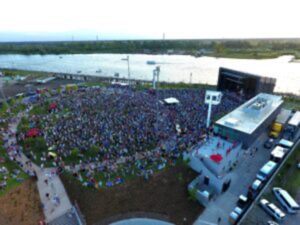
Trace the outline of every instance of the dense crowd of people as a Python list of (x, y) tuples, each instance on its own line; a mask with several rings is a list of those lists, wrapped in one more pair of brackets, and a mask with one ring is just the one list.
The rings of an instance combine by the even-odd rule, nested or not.
[[(207, 107), (204, 103), (205, 90), (193, 89), (181, 90), (137, 91), (126, 88), (83, 88), (77, 91), (56, 94), (50, 98), (48, 97), (38, 103), (42, 106), (50, 99), (52, 107), (49, 107), (49, 113), (42, 115), (35, 115), (30, 117), (30, 124), (34, 127), (39, 127), (49, 149), (55, 153), (53, 160), (55, 166), (67, 168), (72, 171), (73, 175), (82, 180), (81, 172), (89, 178), (85, 185), (94, 185), (94, 177), (99, 171), (107, 181), (106, 186), (112, 186), (111, 179), (115, 179), (115, 183), (122, 183), (124, 177), (135, 175), (143, 176), (147, 179), (156, 169), (162, 169), (169, 163), (175, 164), (177, 160), (181, 157), (182, 153), (198, 142), (202, 136), (206, 134), (206, 121)], [(212, 116), (219, 116), (232, 110), (242, 103), (243, 99), (232, 93), (224, 93), (221, 104), (213, 107)], [(163, 99), (173, 97), (179, 100), (179, 104), (164, 104)], [(82, 157), (77, 160), (69, 160), (75, 152)], [(46, 152), (41, 156), (41, 161), (46, 162), (48, 156)], [(24, 138), (25, 134), (20, 134), (19, 138)]]

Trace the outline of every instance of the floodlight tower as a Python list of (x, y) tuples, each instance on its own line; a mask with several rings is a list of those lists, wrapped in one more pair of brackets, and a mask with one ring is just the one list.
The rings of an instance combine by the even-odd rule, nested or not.
[[(156, 85), (157, 87), (158, 86), (159, 78), (160, 68), (158, 65), (153, 71), (153, 79), (152, 84), (153, 82), (153, 89), (156, 89)], [(157, 82), (157, 85), (156, 84)]]
[(208, 104), (208, 109), (207, 120), (206, 127), (209, 128), (211, 116), (212, 105), (218, 105), (221, 101), (222, 93), (217, 91), (206, 91), (205, 98), (205, 104)]

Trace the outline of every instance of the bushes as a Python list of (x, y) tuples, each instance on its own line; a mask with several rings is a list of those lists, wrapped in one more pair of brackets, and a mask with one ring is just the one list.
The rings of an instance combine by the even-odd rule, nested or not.
[(20, 122), (17, 129), (18, 133), (26, 133), (26, 131), (30, 128), (29, 121), (27, 118), (23, 117)]
[(29, 147), (27, 148), (31, 151), (39, 153), (48, 151), (46, 143), (43, 137), (36, 137), (34, 138), (29, 138), (25, 139), (24, 144), (24, 145)]

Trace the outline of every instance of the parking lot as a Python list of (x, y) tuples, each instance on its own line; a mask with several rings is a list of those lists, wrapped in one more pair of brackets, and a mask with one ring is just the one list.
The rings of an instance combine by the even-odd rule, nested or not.
[[(263, 198), (267, 199), (268, 201), (273, 203), (285, 213), (286, 215), (283, 221), (282, 221), (278, 224), (285, 225), (299, 225), (300, 217), (300, 213), (294, 214), (288, 214), (282, 207), (272, 192), (272, 188), (275, 186), (274, 182), (270, 182), (272, 183), (263, 191), (262, 196), (260, 199)], [(254, 203), (253, 207), (249, 212), (245, 219), (241, 224), (244, 225), (257, 224), (262, 225), (267, 224), (268, 221), (273, 220), (270, 215), (269, 215), (256, 203)], [(300, 190), (297, 190), (297, 195), (292, 197), (297, 201), (295, 202), (299, 203), (300, 201)], [(299, 172), (295, 164), (293, 164), (295, 173)], [(285, 176), (285, 173), (283, 176), (287, 181), (288, 183), (290, 178)], [(299, 135), (299, 131), (297, 136), (299, 139), (300, 133)]]
[[(267, 225), (267, 221), (271, 221), (269, 220), (275, 221), (257, 204), (255, 204), (251, 211), (251, 212), (243, 222), (242, 225)], [(283, 221), (278, 224), (283, 225), (299, 225), (300, 217), (300, 213), (292, 215), (290, 214), (286, 215), (286, 216)], [(276, 200), (274, 196), (270, 195), (268, 195), (268, 200), (273, 203), (277, 206), (279, 207), (280, 205), (278, 201)], [(300, 197), (299, 194), (296, 200), (297, 200), (298, 203), (300, 201)]]

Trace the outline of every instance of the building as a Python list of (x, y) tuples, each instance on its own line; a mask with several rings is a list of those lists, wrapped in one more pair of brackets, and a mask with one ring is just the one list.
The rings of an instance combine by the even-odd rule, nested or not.
[(270, 129), (271, 124), (276, 118), (280, 111), (282, 107), (283, 101), (281, 96), (272, 95), (264, 93), (261, 93), (248, 101), (230, 113), (226, 115), (217, 121), (214, 125), (214, 132), (227, 139), (234, 140), (240, 140), (243, 144), (243, 148), (247, 148), (264, 132)]
[(262, 92), (272, 94), (275, 86), (276, 84), (276, 79), (252, 74), (234, 70), (220, 67), (219, 71), (218, 82), (217, 87), (218, 91), (225, 91), (227, 90), (244, 94), (247, 98), (250, 98)]
[(199, 174), (188, 186), (189, 191), (195, 194), (195, 196), (202, 205), (206, 206), (214, 195), (218, 195), (226, 191), (230, 186), (233, 175), (233, 170), (239, 162), (240, 158), (243, 153), (243, 149), (249, 148), (256, 140), (261, 135), (268, 130), (279, 114), (283, 103), (282, 97), (265, 93), (261, 93), (251, 99), (217, 121), (214, 125), (214, 132), (200, 143), (192, 148), (184, 157), (189, 162), (189, 166)]
[(189, 166), (200, 174), (189, 185), (189, 190), (197, 189), (196, 190), (197, 199), (202, 203), (200, 204), (206, 205), (213, 196), (219, 194), (226, 191), (230, 187), (232, 176), (231, 172), (237, 163), (239, 159), (242, 154), (241, 147), (241, 143), (237, 142), (233, 142), (229, 141), (217, 136), (212, 136), (207, 139), (193, 148), (185, 157), (189, 162)]

